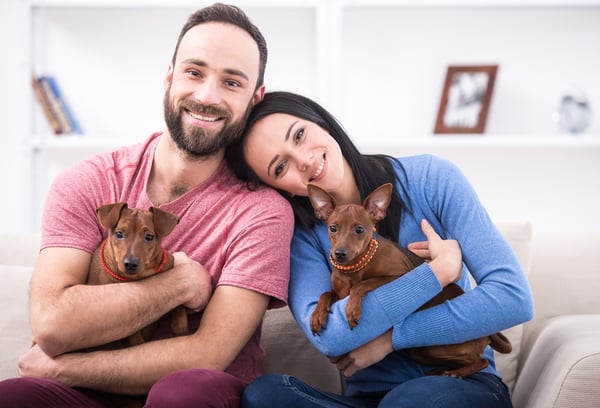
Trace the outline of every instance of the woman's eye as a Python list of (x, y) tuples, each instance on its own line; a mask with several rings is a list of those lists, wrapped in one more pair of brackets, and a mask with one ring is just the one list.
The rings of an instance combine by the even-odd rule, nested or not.
[(297, 142), (301, 140), (303, 138), (304, 134), (304, 129), (302, 128), (295, 133), (295, 141)]
[(279, 177), (284, 171), (286, 167), (287, 163), (286, 161), (281, 161), (277, 166), (274, 173), (276, 177)]

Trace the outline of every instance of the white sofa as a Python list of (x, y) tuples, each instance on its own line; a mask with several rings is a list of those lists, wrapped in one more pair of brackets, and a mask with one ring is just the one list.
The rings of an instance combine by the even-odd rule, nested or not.
[[(536, 315), (533, 321), (506, 331), (515, 349), (510, 355), (497, 355), (497, 364), (511, 390), (515, 408), (583, 408), (600, 407), (600, 285), (600, 234), (579, 235), (549, 234), (544, 235), (532, 233), (531, 225), (526, 222), (504, 222), (497, 225), (511, 244), (528, 274), (535, 298)], [(28, 323), (27, 302), (28, 284), (36, 257), (39, 240), (37, 235), (0, 236), (0, 301), (4, 305), (0, 310), (0, 379), (15, 376), (18, 356), (28, 349), (31, 340)], [(341, 392), (343, 386), (340, 376), (336, 369), (308, 343), (295, 324), (287, 308), (268, 311), (263, 326), (263, 346), (267, 352), (266, 371), (293, 374), (316, 386), (333, 391)]]

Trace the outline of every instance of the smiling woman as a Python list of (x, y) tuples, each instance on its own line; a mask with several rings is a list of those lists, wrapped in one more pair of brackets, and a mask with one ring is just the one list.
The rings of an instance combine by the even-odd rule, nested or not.
[[(244, 407), (282, 406), (303, 407), (309, 401), (317, 400), (328, 406), (365, 406), (392, 407), (400, 403), (408, 406), (433, 407), (442, 399), (445, 407), (482, 406), (500, 408), (511, 407), (510, 396), (495, 367), (492, 348), (486, 347), (483, 356), (489, 363), (465, 380), (446, 376), (428, 376), (423, 373), (438, 368), (418, 363), (400, 349), (461, 343), (493, 334), (532, 318), (532, 299), (525, 275), (511, 248), (492, 222), (471, 186), (456, 166), (443, 159), (429, 155), (395, 158), (384, 155), (362, 155), (333, 116), (314, 101), (288, 92), (267, 93), (251, 113), (244, 138), (228, 148), (227, 155), (238, 176), (253, 185), (263, 182), (278, 189), (293, 206), (296, 223), (291, 249), (291, 275), (289, 289), (289, 306), (298, 324), (314, 346), (331, 359), (346, 377), (347, 391), (344, 396), (324, 393), (296, 379), (274, 374), (260, 378), (249, 385), (244, 394)], [(401, 277), (368, 292), (363, 298), (360, 323), (351, 330), (346, 317), (347, 298), (333, 303), (329, 309), (326, 327), (316, 336), (312, 335), (311, 316), (322, 294), (332, 289), (332, 263), (326, 255), (332, 253), (327, 225), (318, 219), (308, 197), (308, 186), (318, 186), (332, 198), (324, 213), (341, 204), (361, 204), (374, 189), (388, 182), (393, 186), (386, 217), (377, 223), (375, 237), (388, 238), (428, 261), (420, 264)], [(456, 282), (469, 296), (460, 296), (423, 311), (415, 312), (451, 282)], [(471, 289), (470, 277), (478, 284)]]

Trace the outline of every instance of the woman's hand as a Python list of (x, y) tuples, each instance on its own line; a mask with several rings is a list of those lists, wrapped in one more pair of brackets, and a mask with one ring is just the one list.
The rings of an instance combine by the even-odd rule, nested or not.
[(421, 227), (428, 241), (415, 242), (408, 245), (408, 249), (410, 250), (428, 262), (430, 267), (436, 276), (441, 285), (445, 286), (459, 279), (462, 271), (462, 253), (457, 240), (444, 240), (440, 237), (426, 220), (421, 220)]
[(366, 368), (380, 361), (393, 351), (391, 335), (393, 331), (389, 330), (384, 334), (348, 353), (338, 357), (330, 357), (330, 361), (335, 364), (340, 371), (347, 377), (351, 376), (359, 370)]

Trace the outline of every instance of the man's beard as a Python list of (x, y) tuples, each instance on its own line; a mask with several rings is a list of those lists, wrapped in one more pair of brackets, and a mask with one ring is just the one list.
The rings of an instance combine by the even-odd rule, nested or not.
[[(184, 101), (175, 107), (169, 102), (169, 92), (166, 92), (164, 98), (164, 113), (166, 125), (170, 133), (171, 137), (178, 147), (192, 157), (198, 158), (211, 156), (225, 148), (231, 143), (241, 138), (248, 117), (252, 108), (252, 104), (250, 101), (242, 118), (234, 122), (229, 122), (232, 116), (230, 112), (221, 109), (213, 106), (205, 106), (201, 104), (187, 101)], [(183, 125), (182, 114), (184, 107), (194, 112), (216, 115), (222, 118), (225, 122), (225, 126), (218, 132), (211, 134), (211, 130), (195, 127), (186, 130)]]

